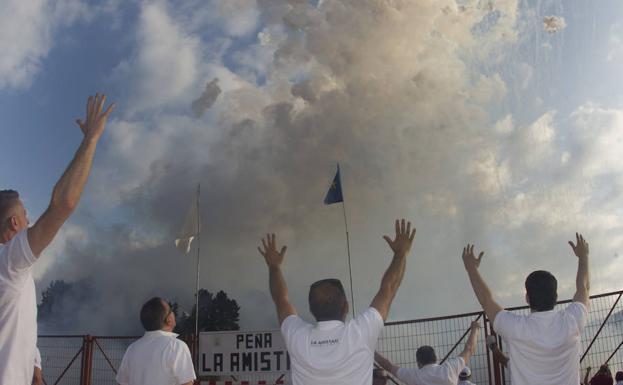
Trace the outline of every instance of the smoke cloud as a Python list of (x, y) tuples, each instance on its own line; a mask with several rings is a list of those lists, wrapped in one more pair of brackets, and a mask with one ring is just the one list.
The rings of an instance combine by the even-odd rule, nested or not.
[[(509, 78), (504, 68), (526, 68), (526, 63), (515, 63), (517, 47), (543, 31), (523, 18), (535, 15), (517, 1), (391, 0), (292, 1), (278, 0), (236, 1), (236, 7), (212, 0), (207, 7), (199, 0), (178, 9), (164, 1), (142, 3), (136, 34), (135, 55), (117, 66), (116, 78), (132, 97), (118, 102), (122, 107), (109, 124), (105, 141), (78, 215), (61, 237), (63, 254), (41, 274), (39, 289), (53, 279), (90, 281), (98, 308), (106, 308), (106, 319), (89, 304), (80, 316), (90, 333), (131, 333), (141, 329), (136, 315), (143, 300), (157, 294), (191, 307), (194, 284), (194, 258), (176, 253), (173, 243), (198, 182), (202, 185), (201, 286), (213, 292), (223, 289), (241, 305), (241, 328), (277, 328), (268, 288), (268, 273), (256, 247), (265, 232), (277, 232), (277, 242), (289, 245), (283, 270), (298, 311), (309, 319), (306, 300), (309, 283), (329, 276), (349, 282), (342, 208), (321, 204), (339, 160), (351, 241), (356, 310), (368, 306), (392, 257), (381, 235), (392, 233), (394, 218), (403, 217), (413, 220), (418, 232), (407, 271), (390, 316), (393, 320), (477, 310), (459, 255), (467, 241), (486, 252), (481, 270), (504, 306), (523, 304), (523, 278), (534, 269), (550, 269), (560, 280), (560, 298), (572, 296), (576, 262), (566, 242), (581, 230), (593, 247), (594, 292), (618, 286), (613, 255), (622, 246), (620, 208), (623, 201), (623, 152), (609, 144), (619, 140), (623, 112), (587, 102), (561, 113), (554, 105), (540, 106), (538, 114), (516, 116), (505, 102), (524, 89), (526, 80)], [(225, 18), (235, 9), (237, 18)]]

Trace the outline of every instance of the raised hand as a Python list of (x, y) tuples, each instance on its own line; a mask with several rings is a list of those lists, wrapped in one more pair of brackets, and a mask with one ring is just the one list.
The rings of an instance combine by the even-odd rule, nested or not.
[(110, 104), (107, 109), (103, 111), (106, 99), (106, 95), (97, 93), (95, 94), (97, 95), (88, 97), (86, 111), (86, 121), (82, 121), (81, 119), (77, 119), (76, 122), (79, 126), (85, 137), (85, 138), (90, 139), (98, 140), (101, 136), (105, 128), (108, 117), (115, 107), (115, 103)]
[(568, 242), (572, 249), (575, 255), (579, 258), (587, 258), (589, 254), (589, 246), (588, 242), (586, 242), (582, 235), (578, 233), (576, 233), (576, 244), (574, 245), (572, 241)]
[(476, 331), (480, 329), (481, 327), (479, 321), (472, 321), (470, 328), (472, 331)]
[(385, 240), (394, 253), (395, 255), (403, 257), (409, 252), (415, 237), (416, 229), (411, 230), (411, 222), (405, 222), (405, 219), (395, 220), (395, 239), (393, 240), (388, 236), (382, 236)]
[(463, 247), (462, 258), (466, 269), (472, 267), (478, 269), (481, 261), (484, 255), (484, 252), (480, 252), (479, 256), (476, 258), (474, 254), (474, 245), (468, 244), (464, 249)]
[(283, 246), (280, 252), (277, 251), (275, 233), (271, 234), (266, 234), (266, 238), (261, 239), (263, 248), (258, 247), (258, 250), (264, 258), (266, 262), (269, 267), (280, 267), (283, 261), (287, 247), (288, 246)]

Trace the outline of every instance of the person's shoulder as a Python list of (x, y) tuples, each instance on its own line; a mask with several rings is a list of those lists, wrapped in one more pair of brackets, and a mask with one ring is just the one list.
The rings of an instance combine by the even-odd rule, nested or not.
[(384, 323), (383, 319), (378, 310), (372, 306), (367, 308), (362, 312), (357, 315), (353, 320), (354, 322), (359, 324), (364, 323), (373, 323), (383, 325)]

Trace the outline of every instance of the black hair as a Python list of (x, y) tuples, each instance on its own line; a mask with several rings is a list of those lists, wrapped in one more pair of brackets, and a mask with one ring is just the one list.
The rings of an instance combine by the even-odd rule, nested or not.
[(530, 308), (535, 311), (546, 311), (554, 309), (557, 299), (557, 280), (549, 271), (538, 270), (529, 274), (525, 282), (525, 286), (528, 298)]
[(416, 360), (419, 365), (423, 366), (436, 363), (437, 359), (435, 351), (432, 347), (427, 345), (423, 345), (417, 349), (416, 354)]
[(347, 301), (344, 289), (340, 280), (336, 279), (326, 279), (315, 282), (311, 285), (308, 298), (310, 310), (318, 322), (322, 321), (337, 320), (342, 320), (345, 306), (347, 306)]
[(150, 331), (161, 330), (165, 323), (165, 319), (168, 315), (168, 310), (164, 300), (159, 297), (154, 297), (147, 301), (142, 307), (140, 313), (140, 319), (143, 326), (146, 331)]

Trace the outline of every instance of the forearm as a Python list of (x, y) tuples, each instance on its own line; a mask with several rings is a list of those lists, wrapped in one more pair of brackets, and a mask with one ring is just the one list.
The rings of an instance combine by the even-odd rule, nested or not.
[(398, 367), (394, 365), (386, 358), (380, 354), (376, 352), (375, 353), (374, 360), (379, 366), (388, 372), (394, 375), (396, 375), (397, 369)]
[(471, 285), (479, 303), (482, 307), (490, 321), (493, 322), (496, 315), (502, 309), (495, 301), (489, 288), (481, 276), (477, 268), (473, 267), (466, 268), (470, 281)]
[(472, 330), (464, 347), (464, 349), (459, 356), (461, 356), (464, 360), (466, 365), (469, 360), (471, 356), (475, 353), (477, 344), (478, 332), (474, 330)]
[(589, 270), (588, 257), (582, 257), (578, 259), (578, 268), (576, 278), (576, 289), (578, 293), (583, 292), (588, 293), (590, 287), (589, 278)]
[(406, 267), (406, 256), (394, 255), (393, 259), (385, 273), (384, 273), (379, 291), (373, 300), (371, 306), (378, 310), (384, 320), (385, 320), (388, 314), (390, 305), (396, 294), (404, 275)]
[(404, 276), (405, 271), (406, 267), (406, 257), (402, 256), (394, 255), (394, 256), (390, 265), (384, 274), (381, 284), (381, 289), (387, 293), (388, 293), (392, 301), (399, 287)]
[(50, 209), (63, 209), (72, 212), (75, 208), (79, 201), (90, 172), (96, 148), (97, 142), (95, 139), (91, 139), (85, 138), (80, 145), (69, 165), (55, 186), (53, 191), (50, 205)]
[(280, 267), (269, 267), (269, 285), (272, 298), (276, 305), (278, 306), (285, 301), (288, 302), (288, 291), (284, 276), (281, 271)]
[(502, 364), (502, 365), (507, 366), (509, 359), (500, 349), (498, 345), (496, 344), (491, 348), (494, 358)]

